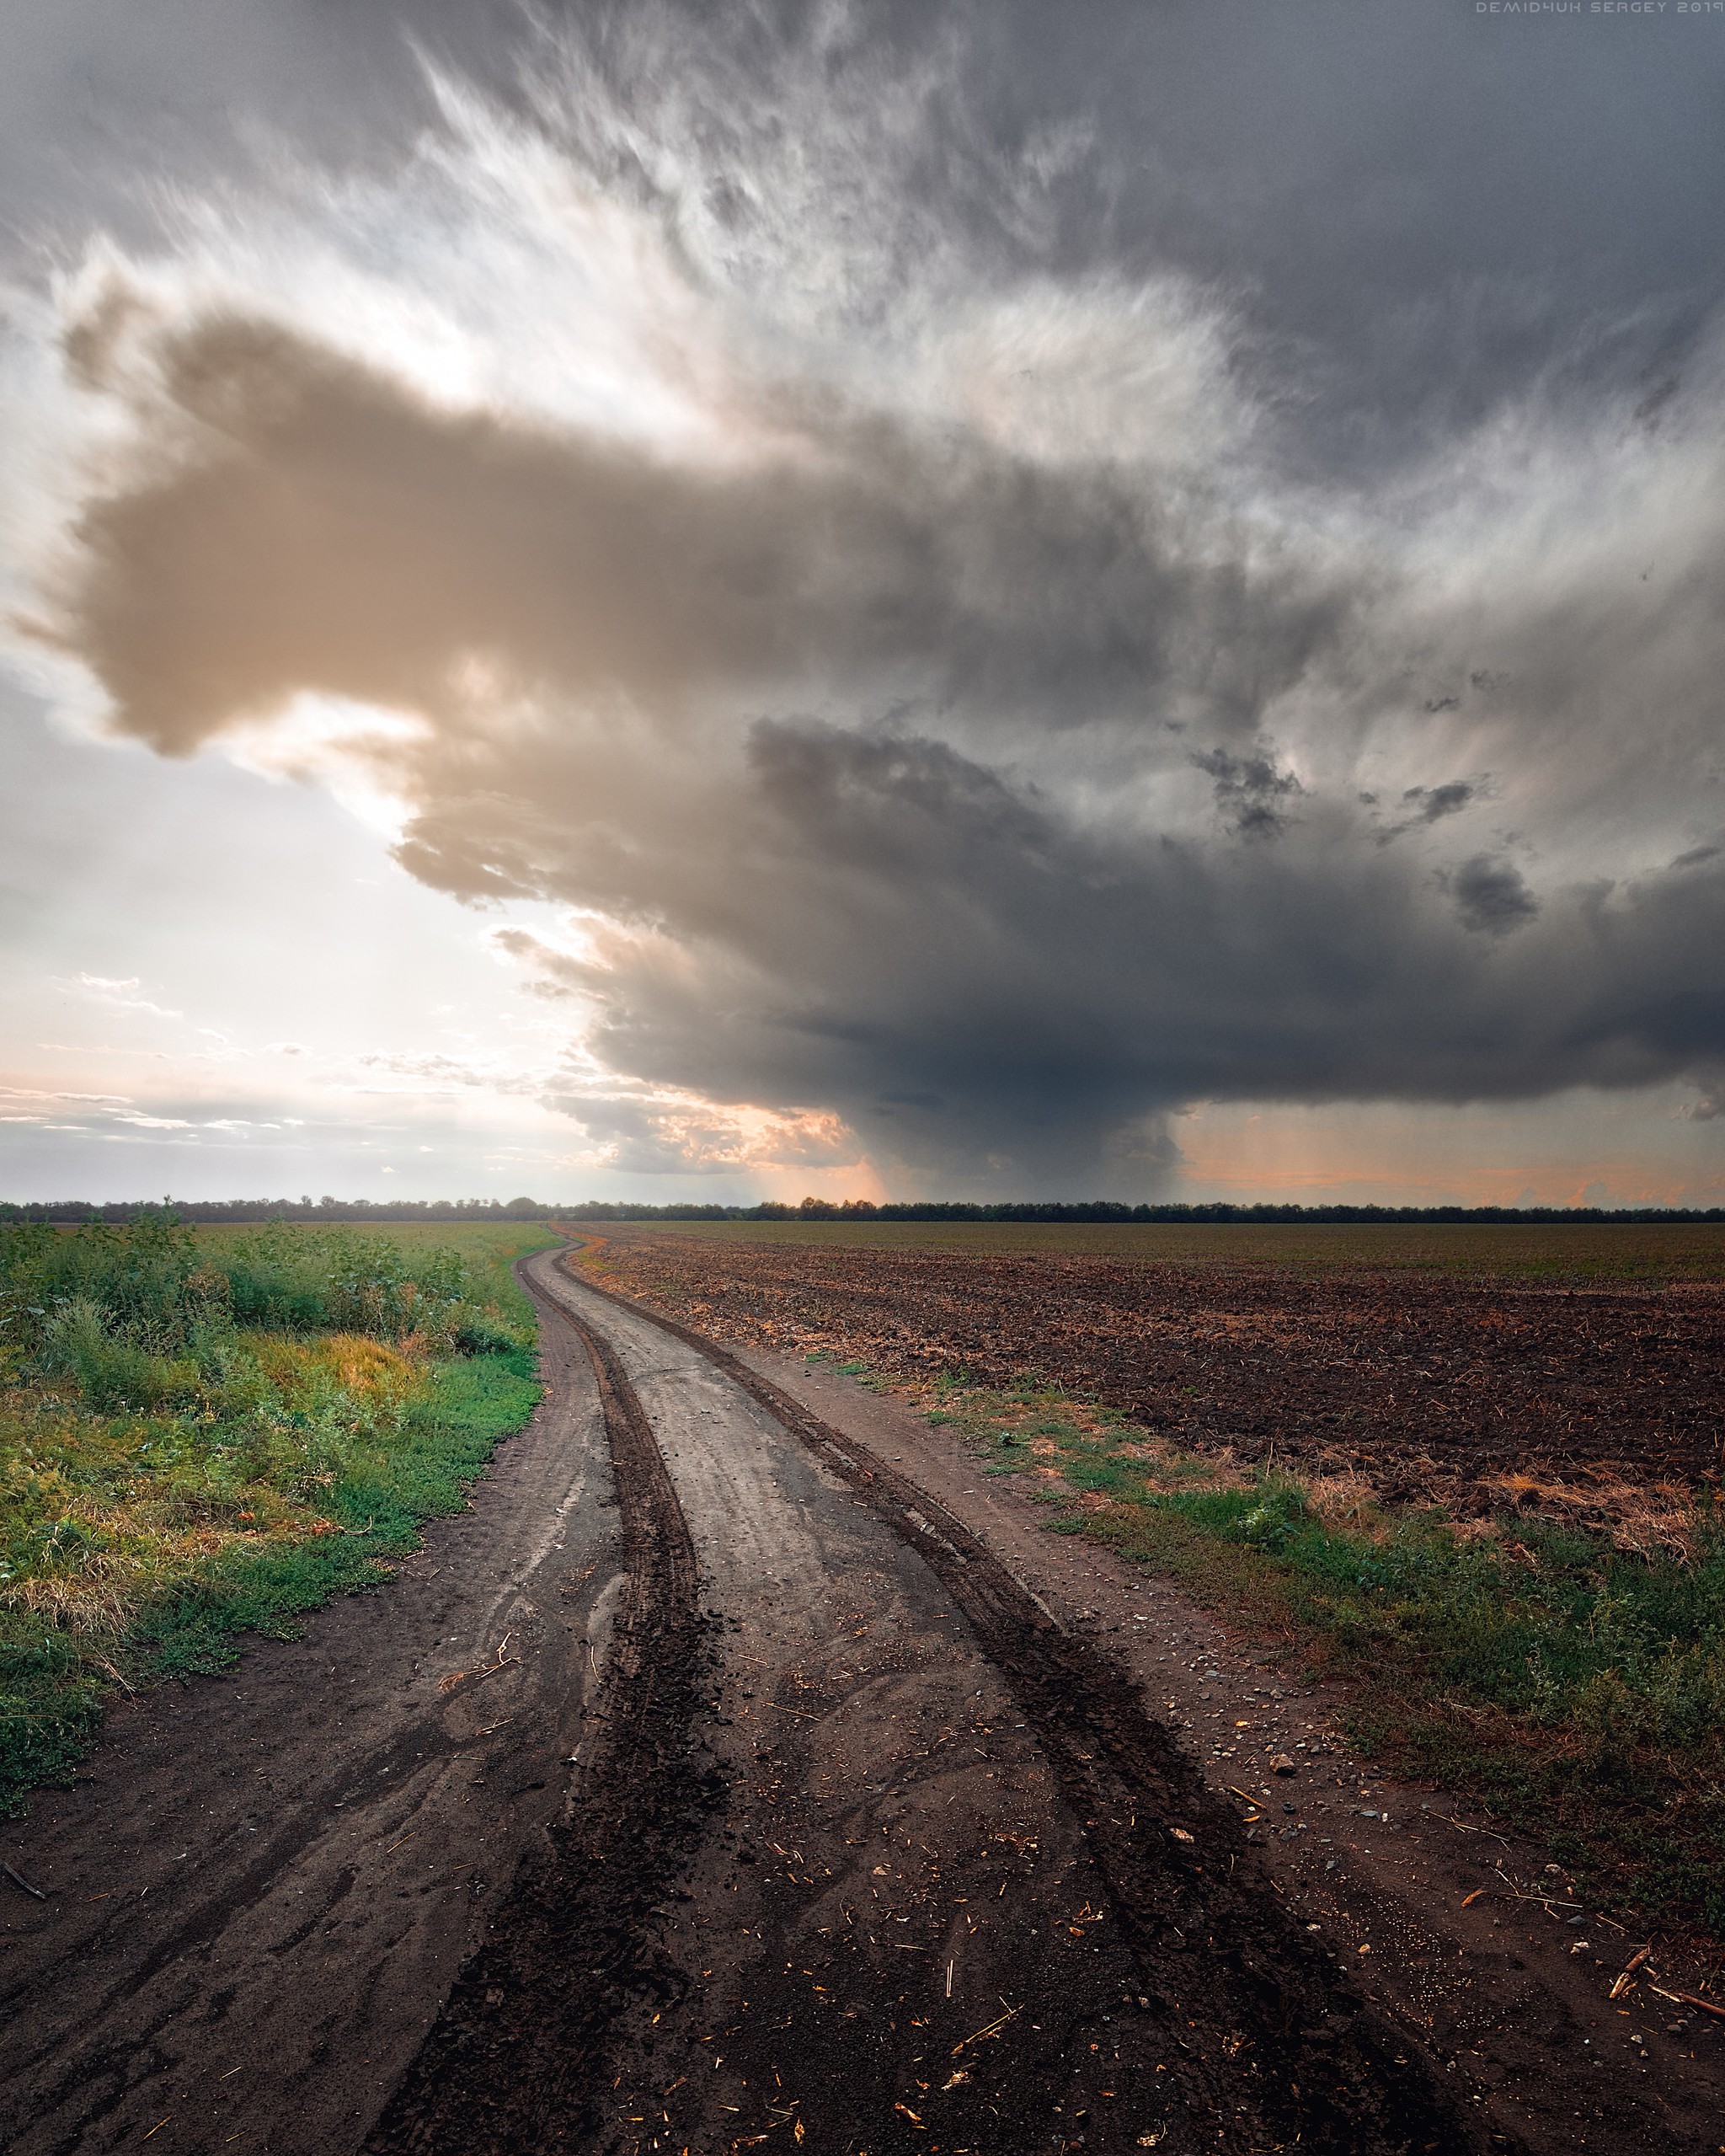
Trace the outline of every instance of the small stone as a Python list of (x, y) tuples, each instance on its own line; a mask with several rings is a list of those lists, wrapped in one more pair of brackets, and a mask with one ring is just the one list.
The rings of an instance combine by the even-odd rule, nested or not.
[(1274, 1757), (1269, 1763), (1272, 1773), (1279, 1776), (1290, 1776), (1297, 1772), (1296, 1763), (1291, 1756), (1285, 1752)]

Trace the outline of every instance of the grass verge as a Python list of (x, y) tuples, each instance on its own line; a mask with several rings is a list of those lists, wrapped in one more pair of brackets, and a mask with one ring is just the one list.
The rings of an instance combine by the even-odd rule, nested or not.
[(1196, 1599), (1284, 1647), (1307, 1677), (1347, 1679), (1351, 1703), (1342, 1718), (1354, 1744), (1394, 1771), (1467, 1791), (1501, 1821), (1537, 1836), (1606, 1903), (1725, 1937), (1725, 1522), (1699, 1508), (1675, 1527), (1668, 1511), (1648, 1548), (1630, 1548), (1543, 1517), (1513, 1514), (1456, 1525), (1438, 1511), (1384, 1507), (1358, 1477), (1311, 1475), (1184, 1452), (1108, 1411), (1029, 1379), (1015, 1389), (981, 1388), (957, 1374), (912, 1394), (932, 1420), (953, 1423), (990, 1473), (1023, 1477), (1050, 1506), (1050, 1528), (1088, 1538), (1173, 1578)]
[[(380, 1585), (430, 1517), (457, 1512), (499, 1440), (526, 1423), (539, 1395), (531, 1309), (508, 1273), (513, 1258), (553, 1239), (536, 1228), (454, 1229), (435, 1248), (286, 1229), (243, 1239), (160, 1229), (80, 1238), (19, 1238), (0, 1254), (0, 1347), (8, 1382), (0, 1397), (0, 1811), (16, 1812), (30, 1787), (66, 1776), (90, 1743), (114, 1693), (230, 1666), (250, 1634), (291, 1637), (302, 1614), (336, 1594)], [(236, 1304), (264, 1322), (236, 1324)]]

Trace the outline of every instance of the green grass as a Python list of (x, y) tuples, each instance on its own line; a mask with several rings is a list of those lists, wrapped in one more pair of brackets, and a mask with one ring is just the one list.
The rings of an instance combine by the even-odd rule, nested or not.
[(1309, 1479), (1273, 1469), (1242, 1473), (1178, 1450), (1081, 1400), (1033, 1385), (994, 1392), (948, 1380), (927, 1389), (930, 1419), (958, 1425), (991, 1474), (1028, 1477), (1052, 1507), (1052, 1530), (1087, 1537), (1174, 1578), (1195, 1597), (1283, 1646), (1311, 1674), (1347, 1678), (1352, 1702), (1345, 1719), (1354, 1741), (1396, 1770), (1468, 1791), (1500, 1818), (1540, 1837), (1605, 1898), (1657, 1920), (1697, 1925), (1725, 1938), (1725, 1523), (1709, 1507), (1689, 1521), (1687, 1549), (1643, 1554), (1530, 1518), (1503, 1517), (1483, 1533), (1458, 1528), (1437, 1511), (1386, 1509), (1346, 1479)]
[[(0, 1345), (11, 1380), (0, 1400), (0, 1810), (16, 1811), (30, 1787), (67, 1773), (92, 1740), (113, 1693), (230, 1666), (252, 1633), (283, 1636), (332, 1594), (381, 1585), (427, 1518), (457, 1511), (499, 1439), (525, 1424), (538, 1396), (533, 1313), (508, 1271), (513, 1258), (556, 1239), (533, 1224), (426, 1229), (416, 1225), (387, 1236), (336, 1237), (319, 1228), (105, 1234), (47, 1251), (31, 1236), (0, 1249)], [(247, 1297), (275, 1324), (236, 1324), (233, 1306)]]
[[(409, 1222), (345, 1230), (308, 1223), (286, 1222), (276, 1232), (303, 1246), (313, 1246), (333, 1233), (356, 1235), (361, 1241), (381, 1237), (398, 1247), (409, 1264), (441, 1250), (453, 1250), (467, 1265), (480, 1300), (531, 1331), (534, 1323), (531, 1305), (515, 1279), (512, 1268), (518, 1258), (558, 1244), (560, 1238), (540, 1223), (456, 1224)], [(218, 1263), (245, 1245), (259, 1231), (251, 1226), (200, 1226), (194, 1230), (197, 1248)]]
[(624, 1239), (674, 1237), (739, 1244), (998, 1257), (1020, 1255), (1097, 1256), (1183, 1266), (1276, 1266), (1306, 1271), (1386, 1269), (1456, 1278), (1536, 1283), (1725, 1281), (1725, 1226), (1706, 1223), (1618, 1226), (1586, 1222), (1530, 1225), (1148, 1223), (1131, 1224), (790, 1221), (656, 1223), (605, 1231)]

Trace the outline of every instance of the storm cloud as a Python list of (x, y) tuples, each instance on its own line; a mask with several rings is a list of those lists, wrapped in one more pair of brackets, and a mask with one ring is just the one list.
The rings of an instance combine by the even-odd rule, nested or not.
[[(323, 217), (280, 287), (231, 238), (90, 255), (58, 288), (61, 507), (35, 552), (21, 633), (99, 687), (109, 730), (173, 757), (259, 738), (309, 777), (357, 770), (398, 805), (398, 859), (420, 881), (472, 902), (534, 897), (568, 909), (564, 935), (509, 929), (497, 943), (582, 1045), (545, 1098), (631, 1168), (869, 1158), (906, 1186), (1069, 1193), (1095, 1180), (1154, 1188), (1174, 1154), (1165, 1117), (1193, 1100), (1479, 1101), (1688, 1080), (1711, 1115), (1725, 1057), (1725, 882), (1718, 683), (1725, 678), (1725, 419), (1714, 333), (1689, 322), (1680, 377), (1650, 402), (1642, 354), (1488, 389), (1383, 441), (1336, 449), (1335, 382), (1296, 340), (1268, 336), (1219, 247), (1151, 247), (1145, 218), (1102, 259), (1075, 241), (1075, 206), (1121, 168), (1104, 97), (1085, 125), (1010, 126), (985, 101), (991, 40), (961, 13), (890, 49), (740, 15), (735, 35), (670, 51), (665, 27), (547, 35), (531, 79), (491, 99), (443, 77), (439, 131), (408, 172)], [(441, 236), (453, 297), (427, 292), (416, 215)], [(379, 271), (374, 236), (392, 203), (409, 269)]]

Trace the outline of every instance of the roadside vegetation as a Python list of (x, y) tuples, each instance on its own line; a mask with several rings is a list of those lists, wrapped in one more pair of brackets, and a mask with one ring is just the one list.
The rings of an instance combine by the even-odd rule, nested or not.
[(15, 1810), (27, 1789), (71, 1768), (115, 1693), (232, 1664), (248, 1630), (291, 1636), (297, 1616), (338, 1592), (381, 1582), (428, 1517), (455, 1511), (499, 1438), (524, 1424), (537, 1397), (532, 1313), (508, 1271), (512, 1259), (553, 1239), (536, 1224), (353, 1233), (287, 1226), (196, 1231), (160, 1212), (120, 1227), (0, 1226), (0, 1810)]
[[(954, 1423), (992, 1474), (1023, 1477), (1049, 1509), (1052, 1530), (1085, 1536), (1172, 1576), (1197, 1599), (1283, 1643), (1307, 1677), (1348, 1679), (1349, 1736), (1397, 1771), (1469, 1791), (1500, 1820), (1538, 1835), (1602, 1899), (1725, 1937), (1725, 1520), (1717, 1501), (1626, 1495), (1611, 1534), (1579, 1530), (1532, 1511), (1454, 1521), (1438, 1508), (1384, 1506), (1361, 1479), (1186, 1452), (1113, 1414), (1028, 1378), (1017, 1388), (978, 1388), (959, 1373), (916, 1389), (931, 1421)], [(868, 1382), (865, 1365), (837, 1365)]]

